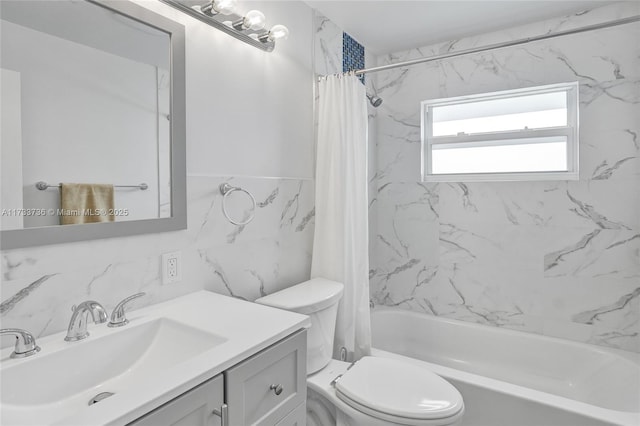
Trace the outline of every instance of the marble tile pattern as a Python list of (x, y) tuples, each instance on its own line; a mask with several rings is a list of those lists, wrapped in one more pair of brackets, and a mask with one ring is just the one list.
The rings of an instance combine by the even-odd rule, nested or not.
[[(188, 229), (183, 231), (2, 251), (1, 326), (25, 328), (38, 337), (66, 330), (73, 305), (91, 299), (101, 302), (109, 311), (126, 296), (142, 291), (147, 292), (146, 296), (132, 303), (132, 308), (141, 307), (202, 289), (251, 300), (308, 279), (310, 265), (314, 218), (313, 179), (246, 178), (242, 177), (188, 176)], [(245, 226), (234, 226), (222, 214), (222, 197), (218, 188), (223, 181), (247, 189), (254, 195), (257, 203), (254, 220)], [(165, 285), (161, 284), (161, 253), (182, 250), (183, 279), (180, 283)], [(236, 192), (227, 198), (228, 211), (236, 221), (244, 218), (251, 204), (247, 195)], [(3, 347), (14, 343), (11, 339), (3, 340)]]
[[(384, 102), (377, 112), (377, 168), (370, 181), (378, 189), (371, 201), (371, 221), (376, 226), (371, 256), (371, 294), (375, 303), (499, 327), (503, 327), (640, 352), (640, 118), (640, 24), (636, 23), (375, 74), (376, 89)], [(477, 182), (425, 183), (421, 181), (420, 104), (422, 100), (570, 81), (580, 81), (580, 177), (579, 181)], [(616, 19), (638, 13), (638, 2), (623, 2), (570, 16), (490, 34), (378, 57), (380, 65)]]
[(314, 9), (314, 70), (317, 75), (325, 75), (338, 73), (342, 72), (343, 66), (343, 31), (332, 21)]

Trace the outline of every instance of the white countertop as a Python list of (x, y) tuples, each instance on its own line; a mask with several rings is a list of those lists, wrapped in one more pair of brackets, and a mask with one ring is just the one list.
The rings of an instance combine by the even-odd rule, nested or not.
[[(131, 323), (123, 328), (109, 328), (104, 324), (99, 325), (89, 324), (90, 336), (85, 340), (77, 342), (64, 342), (65, 333), (60, 333), (37, 340), (42, 351), (32, 358), (57, 351), (71, 350), (90, 341), (145, 322), (166, 318), (224, 338), (225, 342), (194, 356), (185, 348), (185, 360), (140, 384), (121, 391), (97, 404), (84, 407), (70, 416), (52, 419), (52, 424), (65, 425), (125, 425), (171, 400), (199, 384), (221, 373), (230, 367), (266, 348), (296, 331), (310, 326), (309, 317), (205, 291), (199, 291), (182, 297), (126, 313)], [(12, 349), (4, 349), (2, 353), (2, 368), (9, 368), (14, 363), (28, 362), (29, 358), (15, 360), (7, 358)], [(38, 377), (26, 377), (25, 380), (33, 380), (33, 385), (37, 387)]]

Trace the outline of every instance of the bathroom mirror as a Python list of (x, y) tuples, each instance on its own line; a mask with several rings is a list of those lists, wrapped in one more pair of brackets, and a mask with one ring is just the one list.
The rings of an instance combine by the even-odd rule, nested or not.
[[(124, 0), (109, 1), (77, 0), (42, 1), (4, 0), (0, 2), (0, 81), (1, 176), (0, 199), (2, 249), (186, 229), (185, 89), (184, 26), (140, 6)], [(96, 204), (65, 196), (65, 203), (61, 201), (61, 183), (106, 184), (108, 196)], [(101, 223), (84, 223), (92, 220), (60, 220), (64, 216), (79, 215), (87, 207), (93, 209), (91, 214), (111, 216)]]

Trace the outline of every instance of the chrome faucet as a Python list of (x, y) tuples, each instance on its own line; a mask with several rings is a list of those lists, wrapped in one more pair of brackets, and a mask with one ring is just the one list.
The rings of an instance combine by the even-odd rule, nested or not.
[(0, 330), (0, 335), (14, 335), (16, 338), (14, 353), (13, 351), (9, 358), (21, 358), (31, 356), (40, 351), (40, 347), (36, 345), (35, 337), (27, 331), (20, 329), (9, 328)]
[(123, 326), (129, 323), (128, 319), (125, 317), (125, 313), (124, 308), (127, 303), (135, 299), (146, 295), (145, 291), (133, 295), (126, 298), (116, 305), (112, 313), (111, 318), (108, 324), (107, 323), (108, 327), (118, 327)]
[(87, 330), (87, 322), (89, 313), (90, 313), (95, 324), (100, 324), (106, 322), (108, 318), (106, 311), (98, 302), (92, 301), (86, 301), (76, 306), (72, 307), (73, 315), (72, 315), (68, 329), (67, 335), (64, 340), (69, 342), (81, 340), (89, 336), (89, 332)]

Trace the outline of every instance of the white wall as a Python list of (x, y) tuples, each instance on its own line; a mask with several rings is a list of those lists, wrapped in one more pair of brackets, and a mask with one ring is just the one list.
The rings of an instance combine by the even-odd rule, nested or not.
[(0, 229), (22, 229), (24, 216), (10, 209), (23, 209), (22, 190), (22, 142), (21, 119), (21, 84), (20, 73), (0, 68), (0, 139), (1, 143), (0, 160), (1, 183), (0, 190), (0, 209), (8, 209), (8, 212), (2, 213), (0, 221)]
[[(280, 42), (273, 53), (262, 52), (157, 1), (136, 1), (146, 7), (184, 24), (186, 28), (187, 113), (188, 229), (183, 231), (15, 250), (2, 252), (2, 302), (0, 313), (3, 327), (23, 327), (40, 336), (64, 330), (69, 320), (71, 305), (92, 298), (111, 308), (124, 297), (141, 290), (149, 294), (135, 306), (153, 303), (203, 288), (250, 299), (308, 279), (313, 228), (312, 131), (312, 10), (300, 2), (260, 2), (243, 8), (257, 7), (265, 13), (269, 24), (283, 23), (291, 30), (290, 39)], [(225, 180), (252, 191), (258, 202), (255, 221), (244, 227), (232, 226), (222, 215), (218, 185)], [(160, 282), (160, 254), (179, 249), (183, 252), (184, 274), (182, 283), (164, 286)], [(231, 201), (246, 207), (246, 200), (238, 198)]]
[[(296, 1), (268, 1), (264, 2), (240, 2), (239, 6), (244, 12), (256, 7), (265, 14), (269, 26), (281, 23), (290, 29), (290, 39), (278, 43), (274, 53), (264, 52), (228, 36), (220, 37), (218, 31), (196, 21), (187, 28), (187, 39), (191, 41), (187, 47), (188, 98), (187, 135), (188, 144), (197, 144), (198, 150), (188, 149), (188, 167), (191, 174), (238, 174), (243, 175), (312, 178), (312, 149), (306, 142), (312, 138), (311, 61), (311, 10), (303, 3)], [(156, 10), (167, 10), (164, 5), (148, 2)], [(174, 19), (186, 22), (176, 11), (170, 14)]]

